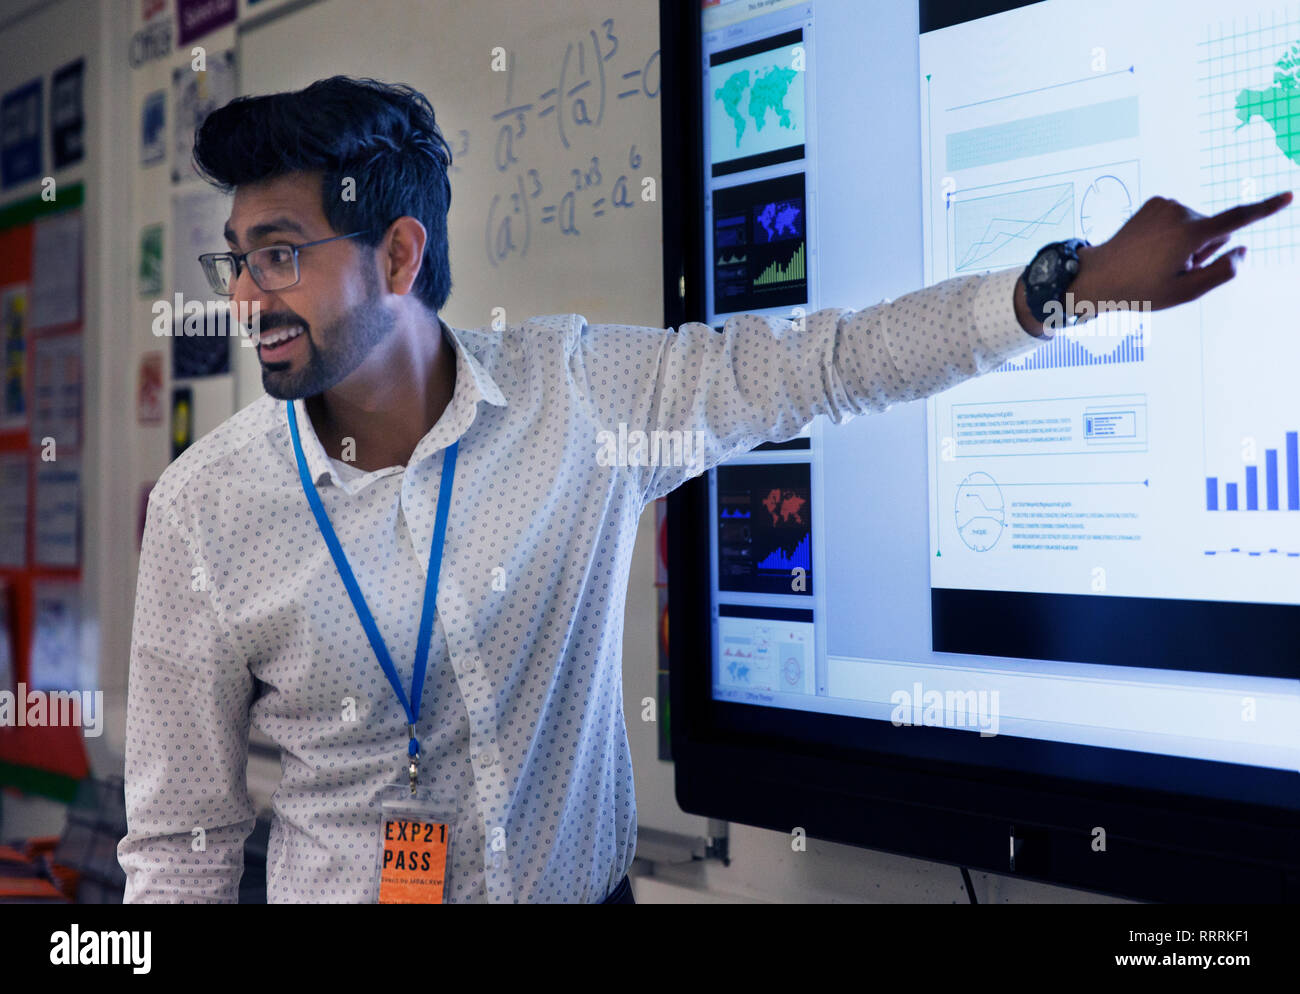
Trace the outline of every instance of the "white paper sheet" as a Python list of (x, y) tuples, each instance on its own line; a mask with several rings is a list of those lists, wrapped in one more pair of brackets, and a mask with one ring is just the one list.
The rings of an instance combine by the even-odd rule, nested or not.
[(81, 317), (82, 249), (83, 218), (81, 210), (63, 212), (37, 221), (35, 225), (30, 300), (29, 329), (80, 322)]

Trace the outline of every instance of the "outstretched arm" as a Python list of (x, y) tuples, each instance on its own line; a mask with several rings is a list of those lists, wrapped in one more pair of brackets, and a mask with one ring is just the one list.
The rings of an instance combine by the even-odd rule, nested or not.
[[(1029, 310), (1018, 271), (955, 278), (860, 311), (826, 307), (798, 321), (748, 313), (728, 318), (721, 335), (705, 324), (689, 323), (673, 330), (613, 325), (581, 326), (567, 351), (569, 381), (579, 385), (602, 430), (627, 437), (628, 471), (643, 502), (663, 495), (704, 470), (762, 442), (789, 440), (820, 413), (837, 422), (938, 393), (1034, 348), (1051, 335)], [(1208, 262), (1236, 230), (1290, 204), (1290, 193), (1207, 217), (1164, 197), (1148, 201), (1109, 242), (1079, 251), (1079, 269), (1070, 290), (1075, 312), (1086, 313), (1110, 301), (1160, 309), (1191, 301), (1233, 277), (1244, 250), (1234, 249)], [(663, 459), (685, 450), (688, 444), (691, 458)], [(640, 451), (633, 440), (638, 433), (647, 443)]]

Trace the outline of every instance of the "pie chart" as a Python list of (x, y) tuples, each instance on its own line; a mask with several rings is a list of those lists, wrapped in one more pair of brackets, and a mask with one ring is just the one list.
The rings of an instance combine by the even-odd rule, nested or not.
[(973, 551), (984, 552), (995, 546), (1005, 527), (1005, 504), (1001, 490), (991, 476), (982, 471), (968, 475), (957, 488), (955, 511), (957, 530), (964, 543)]
[(1133, 214), (1133, 202), (1128, 189), (1118, 177), (1108, 174), (1096, 178), (1084, 191), (1080, 207), (1080, 229), (1084, 238), (1095, 245), (1110, 238)]

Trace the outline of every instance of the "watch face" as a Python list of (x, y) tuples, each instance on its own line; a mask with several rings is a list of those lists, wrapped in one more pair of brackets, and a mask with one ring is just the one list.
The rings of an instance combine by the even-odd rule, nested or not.
[(1029, 282), (1036, 284), (1042, 284), (1050, 281), (1056, 271), (1058, 259), (1055, 250), (1040, 252), (1032, 262), (1029, 272)]

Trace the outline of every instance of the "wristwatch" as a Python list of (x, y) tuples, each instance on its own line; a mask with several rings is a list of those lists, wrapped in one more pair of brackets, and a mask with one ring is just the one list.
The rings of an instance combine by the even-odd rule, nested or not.
[[(1065, 294), (1077, 275), (1080, 267), (1078, 251), (1081, 247), (1092, 247), (1088, 241), (1076, 238), (1049, 244), (1041, 248), (1022, 273), (1026, 288), (1026, 304), (1036, 320), (1050, 327), (1072, 325), (1077, 322), (1071, 308), (1065, 308)], [(1049, 325), (1049, 318), (1056, 314), (1056, 320)]]

